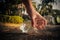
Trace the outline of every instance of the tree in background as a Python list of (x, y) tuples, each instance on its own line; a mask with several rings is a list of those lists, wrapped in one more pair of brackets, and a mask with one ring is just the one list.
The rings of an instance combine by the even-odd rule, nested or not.
[(52, 5), (49, 3), (54, 3), (56, 1), (52, 0), (42, 0), (42, 4), (39, 4), (39, 6), (42, 6), (40, 12), (41, 14), (45, 14), (44, 15), (52, 12)]
[[(0, 13), (3, 14), (12, 15), (14, 15), (19, 14), (15, 12), (18, 11), (18, 4), (20, 4), (22, 3), (21, 0), (0, 0), (0, 6), (1, 4), (0, 9)], [(21, 6), (22, 5), (20, 5), (20, 6)]]

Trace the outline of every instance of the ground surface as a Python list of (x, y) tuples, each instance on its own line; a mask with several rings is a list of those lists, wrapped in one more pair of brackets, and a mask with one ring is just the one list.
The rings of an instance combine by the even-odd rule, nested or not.
[[(29, 30), (31, 31), (27, 33), (22, 33), (21, 30), (17, 29), (19, 28), (14, 28), (14, 26), (11, 26), (15, 29), (12, 29), (8, 27), (8, 30), (6, 27), (5, 29), (1, 27), (5, 27), (1, 25), (0, 28), (0, 40), (60, 40), (60, 25), (49, 25), (45, 28), (47, 29), (37, 31), (37, 34), (34, 30), (33, 32), (33, 29)], [(29, 24), (27, 23), (27, 25), (31, 25)], [(11, 23), (11, 25), (12, 25), (12, 24)], [(15, 24), (14, 23), (14, 25), (15, 25)], [(4, 32), (4, 30), (5, 30), (5, 31)]]

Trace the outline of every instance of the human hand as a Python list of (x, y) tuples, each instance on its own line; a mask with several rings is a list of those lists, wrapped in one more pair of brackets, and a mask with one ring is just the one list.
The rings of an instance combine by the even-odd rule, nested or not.
[(32, 20), (31, 23), (32, 21), (32, 25), (35, 29), (42, 30), (43, 30), (47, 24), (47, 20), (43, 17), (37, 12), (35, 11), (32, 16)]

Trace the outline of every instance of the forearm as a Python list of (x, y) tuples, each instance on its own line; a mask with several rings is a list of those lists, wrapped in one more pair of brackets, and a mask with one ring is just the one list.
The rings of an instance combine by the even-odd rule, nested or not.
[(31, 16), (33, 15), (33, 11), (35, 10), (32, 4), (31, 0), (22, 0), (22, 1), (26, 8), (28, 14)]

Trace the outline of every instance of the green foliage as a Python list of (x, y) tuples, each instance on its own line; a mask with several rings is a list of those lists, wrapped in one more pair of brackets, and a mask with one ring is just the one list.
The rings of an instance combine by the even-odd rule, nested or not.
[(4, 22), (13, 23), (23, 23), (24, 19), (23, 18), (19, 16), (14, 16), (4, 15), (0, 17), (1, 21), (0, 19), (0, 22)]
[(9, 16), (9, 21), (13, 23), (22, 23), (23, 21), (22, 17), (18, 16)]
[(52, 15), (54, 11), (53, 12), (52, 5), (45, 5), (43, 6), (42, 7), (39, 13), (44, 16), (45, 15)]

